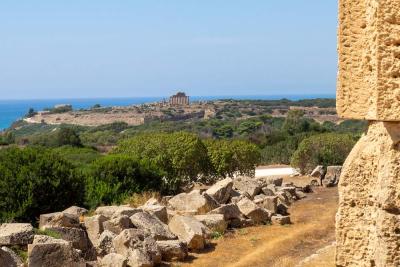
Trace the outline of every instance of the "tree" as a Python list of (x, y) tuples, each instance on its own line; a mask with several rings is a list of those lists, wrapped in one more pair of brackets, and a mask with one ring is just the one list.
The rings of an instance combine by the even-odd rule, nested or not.
[(90, 170), (87, 175), (86, 190), (86, 203), (89, 207), (93, 208), (101, 204), (119, 204), (124, 200), (134, 193), (150, 190), (160, 190), (162, 183), (162, 173), (150, 163), (143, 160), (140, 161), (129, 156), (125, 155), (110, 155), (97, 160), (91, 165)]
[(228, 124), (226, 124), (220, 127), (215, 129), (213, 133), (215, 137), (220, 138), (232, 138), (233, 136), (234, 131), (232, 126)]
[(292, 135), (296, 133), (302, 132), (306, 131), (309, 125), (308, 126), (308, 121), (303, 118), (304, 114), (304, 111), (300, 110), (289, 110), (286, 117), (285, 121), (282, 127), (282, 130)]
[(326, 133), (324, 134), (314, 135), (304, 139), (300, 144), (291, 159), (291, 165), (294, 167), (298, 167), (304, 173), (310, 172), (318, 165), (342, 165), (355, 144), (357, 140), (356, 136), (349, 134)]
[(238, 130), (239, 134), (242, 135), (247, 135), (251, 133), (253, 133), (261, 127), (263, 123), (261, 121), (255, 120), (245, 120), (239, 125)]
[(56, 146), (63, 146), (68, 145), (77, 147), (81, 147), (82, 145), (80, 138), (76, 131), (74, 129), (67, 127), (62, 127), (57, 131), (56, 136)]
[(70, 163), (63, 159), (57, 154), (49, 150), (40, 148), (27, 148), (23, 149), (15, 148), (0, 149), (0, 222), (11, 221), (30, 221), (35, 223), (40, 214), (62, 210), (71, 205), (81, 205), (83, 201), (84, 182), (81, 176)]
[(30, 118), (36, 115), (37, 113), (33, 108), (29, 108), (28, 112), (25, 116), (28, 118)]
[(7, 145), (15, 143), (15, 134), (13, 132), (9, 131), (3, 133), (1, 134), (0, 132), (0, 145)]
[(256, 167), (260, 160), (260, 156), (259, 149), (253, 144), (246, 141), (236, 140), (232, 141), (228, 140), (207, 140), (205, 143), (208, 152), (208, 156), (212, 165), (212, 169), (211, 173), (213, 176), (220, 177), (232, 176), (235, 174), (254, 176)]

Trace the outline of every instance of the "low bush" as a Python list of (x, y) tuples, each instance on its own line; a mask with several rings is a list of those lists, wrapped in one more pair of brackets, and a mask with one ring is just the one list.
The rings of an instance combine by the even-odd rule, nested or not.
[(245, 175), (254, 176), (255, 169), (260, 161), (260, 153), (258, 147), (250, 142), (239, 140), (208, 140), (204, 142), (207, 149), (209, 159), (211, 163), (211, 168), (209, 173), (213, 176), (222, 177), (232, 176), (237, 173), (241, 175)]
[(82, 204), (83, 200), (84, 184), (82, 177), (76, 170), (73, 165), (55, 153), (49, 150), (40, 148), (30, 148), (20, 149), (15, 147), (0, 150), (0, 222), (9, 221), (28, 221), (35, 222), (40, 214), (64, 209), (69, 206)]
[(86, 204), (90, 209), (102, 204), (120, 204), (132, 194), (144, 191), (159, 190), (163, 183), (162, 180), (163, 174), (150, 163), (143, 160), (136, 159), (127, 155), (109, 155), (95, 161), (90, 167), (86, 174)]
[(179, 190), (182, 185), (188, 182), (196, 180), (200, 174), (208, 173), (210, 167), (207, 155), (207, 150), (203, 143), (197, 135), (185, 132), (169, 133), (141, 134), (129, 139), (120, 142), (114, 153), (124, 154), (134, 158), (151, 163), (165, 173), (165, 178), (162, 185), (163, 191), (173, 192)]
[(326, 134), (313, 135), (303, 140), (293, 155), (291, 161), (291, 165), (300, 169), (302, 173), (310, 172), (318, 165), (342, 165), (358, 139), (358, 136), (349, 134), (326, 133)]

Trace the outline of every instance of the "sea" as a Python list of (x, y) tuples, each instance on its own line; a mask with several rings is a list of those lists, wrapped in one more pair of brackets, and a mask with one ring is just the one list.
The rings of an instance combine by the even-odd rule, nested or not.
[[(160, 101), (168, 97), (128, 97), (126, 98), (97, 98), (67, 99), (42, 99), (20, 100), (0, 100), (0, 130), (3, 130), (11, 126), (11, 124), (17, 120), (23, 118), (30, 108), (32, 108), (37, 111), (53, 107), (59, 104), (71, 104), (75, 110), (89, 108), (99, 103), (102, 107), (119, 106), (126, 106), (135, 105)], [(277, 100), (285, 98), (292, 100), (306, 99), (323, 98), (335, 98), (335, 95), (331, 94), (315, 94), (313, 95), (251, 95), (221, 96), (196, 96), (190, 97), (191, 101), (206, 101), (222, 99), (253, 100)]]

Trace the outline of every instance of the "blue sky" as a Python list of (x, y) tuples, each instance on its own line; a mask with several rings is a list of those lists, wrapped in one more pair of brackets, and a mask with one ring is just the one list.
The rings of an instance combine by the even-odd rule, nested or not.
[(31, 98), (124, 97), (169, 95), (179, 89), (187, 91), (191, 95), (259, 95), (282, 94), (335, 94), (337, 57), (336, 51), (337, 1), (331, 0), (162, 0), (0, 0), (0, 99)]

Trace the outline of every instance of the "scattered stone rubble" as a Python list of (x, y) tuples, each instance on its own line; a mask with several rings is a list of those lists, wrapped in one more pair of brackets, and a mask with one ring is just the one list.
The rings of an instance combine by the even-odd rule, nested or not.
[(28, 266), (36, 267), (43, 266), (61, 267), (90, 266), (106, 267), (111, 266), (130, 267), (149, 267), (158, 265), (163, 261), (184, 260), (190, 251), (196, 251), (204, 249), (213, 233), (223, 233), (229, 228), (237, 228), (260, 224), (270, 223), (279, 225), (290, 224), (290, 218), (287, 213), (287, 209), (294, 201), (305, 197), (305, 192), (309, 192), (309, 187), (297, 187), (290, 183), (284, 183), (282, 178), (257, 178), (241, 177), (234, 180), (230, 178), (219, 181), (207, 190), (195, 190), (159, 200), (151, 199), (141, 207), (135, 208), (127, 206), (107, 206), (97, 208), (92, 216), (87, 215), (87, 210), (77, 207), (72, 207), (60, 212), (41, 215), (39, 225), (40, 230), (48, 230), (58, 235), (59, 239), (44, 235), (37, 235), (30, 224), (1, 224), (0, 229), (0, 266), (23, 266), (22, 259), (10, 248), (17, 245), (28, 250)]
[(312, 182), (313, 185), (321, 185), (325, 187), (335, 187), (338, 185), (340, 176), (342, 171), (342, 166), (328, 166), (325, 170), (325, 167), (321, 165), (315, 168), (310, 175), (310, 176), (319, 179)]

